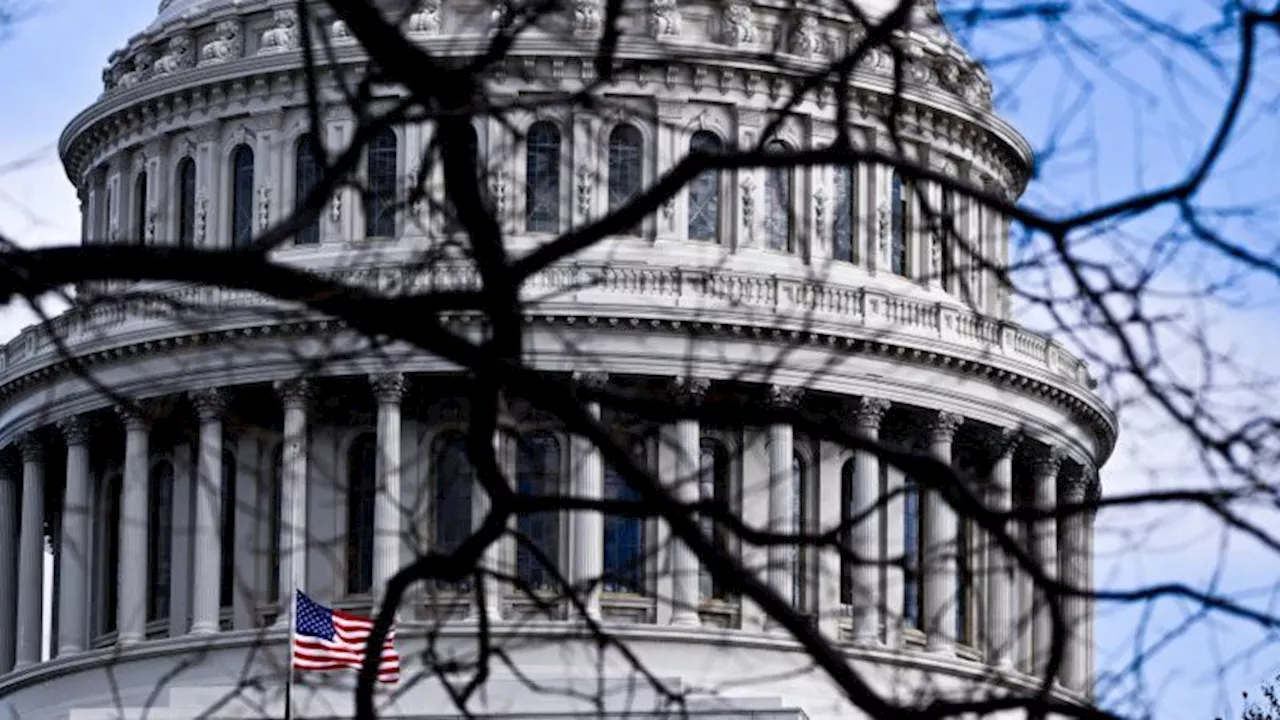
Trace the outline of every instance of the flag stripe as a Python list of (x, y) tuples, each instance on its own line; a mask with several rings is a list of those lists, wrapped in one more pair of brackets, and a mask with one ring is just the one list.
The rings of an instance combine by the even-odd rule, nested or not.
[[(300, 670), (317, 670), (362, 669), (366, 654), (366, 645), (374, 624), (373, 619), (358, 616), (344, 611), (328, 608), (313, 601), (299, 590), (296, 594), (292, 654), (292, 666)], [(381, 649), (377, 677), (380, 682), (394, 683), (399, 679), (400, 657), (394, 647), (395, 631), (391, 628)]]

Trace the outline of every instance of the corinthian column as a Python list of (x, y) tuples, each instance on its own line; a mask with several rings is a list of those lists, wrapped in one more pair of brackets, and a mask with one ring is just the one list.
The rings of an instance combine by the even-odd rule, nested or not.
[[(769, 491), (769, 532), (778, 535), (797, 533), (794, 513), (795, 496), (793, 486), (794, 439), (792, 425), (785, 423), (774, 423), (768, 426), (768, 450), (770, 474)], [(792, 562), (795, 553), (804, 551), (800, 547), (787, 543), (775, 543), (768, 547), (768, 584), (783, 600), (793, 604), (797, 602), (795, 568)], [(795, 387), (773, 386), (769, 389), (771, 404), (779, 408), (792, 408), (799, 402), (801, 390)]]
[[(603, 570), (603, 516), (601, 512), (579, 510), (572, 515), (573, 531), (573, 582), (583, 588), (582, 602), (588, 619), (598, 622), (601, 618), (601, 589)], [(571, 446), (574, 494), (584, 499), (599, 499), (603, 497), (603, 465), (599, 450), (594, 443), (581, 436), (573, 436)], [(601, 389), (607, 381), (607, 376), (600, 373), (575, 373), (575, 380), (581, 385)], [(586, 402), (585, 407), (592, 420), (599, 421), (601, 410), (599, 402)]]
[(57, 655), (61, 657), (79, 652), (85, 648), (89, 607), (88, 581), (90, 532), (89, 495), (89, 425), (83, 417), (74, 417), (58, 425), (66, 444), (66, 484), (64, 493), (59, 588)]
[(191, 634), (209, 634), (217, 632), (220, 626), (222, 535), (222, 510), (223, 480), (222, 457), (223, 432), (222, 417), (226, 401), (219, 390), (213, 388), (190, 394), (199, 422), (198, 476), (195, 491), (195, 516), (192, 616)]
[(128, 645), (142, 641), (145, 637), (148, 544), (149, 462), (149, 422), (135, 407), (118, 405), (117, 411), (122, 417), (126, 433), (124, 468), (121, 491), (118, 577), (117, 644)]
[[(1059, 479), (1059, 503), (1078, 508), (1059, 520), (1057, 529), (1058, 541), (1058, 571), (1065, 586), (1073, 593), (1086, 591), (1088, 559), (1086, 551), (1087, 512), (1084, 508), (1093, 470), (1082, 467), (1077, 472), (1064, 474)], [(1071, 690), (1085, 690), (1087, 674), (1087, 600), (1083, 595), (1069, 594), (1062, 598), (1063, 614), (1068, 633), (1059, 676), (1063, 685)]]
[[(699, 600), (700, 563), (695, 554), (685, 543), (673, 538), (671, 542), (671, 558), (673, 589), (672, 625), (700, 626)], [(671, 485), (673, 496), (679, 502), (687, 506), (697, 503), (700, 497), (700, 424), (697, 419), (684, 417), (675, 422), (676, 452), (675, 476)], [(699, 404), (709, 388), (709, 380), (685, 377), (678, 380), (679, 401), (687, 406)]]
[(307, 534), (307, 457), (308, 423), (307, 412), (311, 391), (310, 383), (305, 378), (277, 382), (275, 387), (283, 402), (283, 438), (281, 484), (281, 513), (279, 548), (279, 588), (284, 605), (276, 621), (277, 627), (288, 627), (295, 589), (306, 590)]
[(375, 463), (375, 502), (373, 523), (374, 529), (373, 594), (380, 605), (388, 582), (400, 567), (401, 531), (401, 518), (404, 511), (401, 498), (401, 404), (406, 388), (405, 376), (400, 373), (388, 373), (370, 377), (377, 402), (377, 451)]
[[(1045, 588), (1036, 586), (1033, 593), (1032, 641), (1033, 645), (1032, 671), (1042, 678), (1048, 667), (1052, 642), (1053, 626), (1050, 602), (1061, 600), (1045, 592)], [(1034, 461), (1033, 472), (1034, 510), (1051, 512), (1055, 506), (1055, 484), (1061, 465), (1063, 457), (1059, 448), (1050, 446), (1041, 450)], [(1031, 553), (1036, 565), (1048, 579), (1057, 578), (1057, 540), (1056, 523), (1053, 517), (1034, 521), (1031, 534)]]
[[(1013, 667), (1016, 654), (1017, 619), (1012, 611), (1014, 603), (1013, 587), (1014, 577), (1014, 560), (988, 537), (982, 544), (988, 548), (987, 573), (987, 590), (985, 607), (986, 661), (1001, 670)], [(987, 491), (987, 509), (993, 513), (1006, 516), (1012, 511), (1013, 457), (1022, 436), (1016, 430), (1002, 429), (994, 440), (995, 461), (991, 471)], [(1006, 522), (1001, 525), (1008, 534), (1011, 523)]]
[(43, 630), (42, 609), (44, 546), (43, 522), (44, 518), (44, 467), (43, 446), (35, 437), (28, 435), (19, 443), (23, 466), (18, 558), (17, 595), (16, 668), (21, 669), (40, 662)]
[[(846, 550), (859, 560), (849, 569), (852, 618), (852, 640), (862, 643), (879, 643), (885, 602), (879, 591), (879, 566), (874, 562), (881, 557), (879, 546), (879, 516), (874, 511), (880, 486), (880, 457), (872, 451), (860, 449), (854, 452), (855, 471), (850, 494), (848, 514), (855, 521), (846, 534), (849, 544)], [(864, 397), (860, 400), (855, 416), (855, 433), (868, 442), (878, 442), (881, 422), (891, 403), (881, 398)]]
[[(922, 590), (923, 620), (928, 650), (946, 654), (953, 653), (956, 634), (954, 607), (958, 590), (957, 577), (957, 558), (958, 526), (956, 513), (936, 489), (922, 487), (922, 506), (923, 545), (922, 570), (923, 586)], [(952, 443), (955, 433), (963, 421), (963, 416), (939, 410), (928, 429), (930, 454), (937, 460), (950, 466), (952, 462)]]

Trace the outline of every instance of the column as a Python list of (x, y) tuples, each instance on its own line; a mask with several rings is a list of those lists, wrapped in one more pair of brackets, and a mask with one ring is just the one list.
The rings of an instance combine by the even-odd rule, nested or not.
[[(1095, 602), (1093, 593), (1095, 588), (1093, 543), (1096, 515), (1096, 510), (1090, 510), (1085, 516), (1085, 581), (1088, 594), (1084, 600), (1084, 611), (1085, 634), (1083, 639), (1085, 672), (1085, 686), (1083, 690), (1091, 701), (1095, 699), (1094, 692), (1095, 662)], [(1100, 485), (1096, 469), (1092, 477), (1093, 483), (1088, 492), (1091, 501), (1096, 503), (1099, 496)]]
[[(774, 422), (768, 426), (768, 451), (770, 475), (769, 486), (769, 531), (774, 534), (785, 535), (797, 532), (794, 515), (793, 469), (794, 451), (793, 429), (790, 424)], [(791, 543), (771, 544), (768, 549), (768, 585), (786, 602), (793, 603), (797, 600), (794, 590), (796, 581), (792, 559), (793, 553), (802, 549)], [(770, 403), (779, 408), (793, 407), (799, 398), (799, 387), (770, 386)], [(766, 627), (773, 623), (766, 620)]]
[[(700, 562), (695, 553), (684, 543), (673, 537), (671, 541), (672, 593), (672, 625), (692, 627), (700, 626), (699, 601)], [(687, 506), (697, 503), (700, 498), (700, 423), (696, 418), (682, 417), (675, 422), (676, 449), (674, 478), (670, 485), (673, 497), (676, 501)], [(709, 380), (685, 377), (678, 381), (679, 400), (687, 409), (700, 403), (709, 388)]]
[(195, 524), (193, 555), (194, 556), (191, 634), (215, 634), (220, 628), (222, 538), (223, 454), (223, 434), (222, 417), (226, 400), (219, 390), (212, 388), (190, 394), (199, 422), (198, 476), (195, 491)]
[[(922, 484), (920, 493), (923, 548), (921, 576), (923, 581), (922, 593), (923, 625), (926, 635), (926, 647), (930, 652), (953, 654), (956, 634), (954, 607), (958, 590), (957, 575), (957, 557), (958, 525), (956, 513), (937, 490)], [(963, 421), (963, 416), (940, 410), (932, 420), (928, 430), (929, 452), (933, 458), (948, 465), (952, 464), (952, 443), (955, 433)]]
[[(987, 548), (987, 590), (985, 606), (986, 660), (988, 664), (1003, 670), (1012, 669), (1016, 657), (1017, 619), (1014, 612), (1014, 599), (1015, 562), (995, 543), (989, 537), (983, 543)], [(1001, 429), (994, 440), (995, 461), (991, 471), (987, 491), (987, 509), (993, 513), (1007, 516), (1012, 509), (1013, 458), (1022, 435), (1013, 429)], [(1012, 522), (1001, 525), (1012, 535)]]
[(128, 645), (142, 641), (145, 637), (148, 544), (149, 462), (149, 422), (138, 409), (130, 406), (118, 406), (117, 411), (122, 417), (126, 432), (126, 442), (121, 494), (118, 573), (117, 644)]
[[(580, 510), (571, 515), (573, 545), (572, 582), (582, 589), (580, 599), (585, 609), (586, 620), (597, 621), (601, 619), (601, 589), (603, 570), (603, 513)], [(578, 497), (586, 499), (601, 499), (604, 493), (603, 463), (598, 447), (584, 437), (575, 435), (571, 442), (573, 478), (573, 491)], [(581, 385), (599, 389), (608, 381), (604, 374), (575, 374), (575, 380)], [(585, 409), (592, 419), (598, 422), (602, 416), (599, 402), (585, 402)]]
[(85, 417), (75, 417), (58, 424), (66, 444), (66, 473), (61, 534), (61, 554), (59, 575), (57, 655), (61, 657), (82, 651), (86, 646), (88, 632), (87, 623), (90, 599), (88, 590), (91, 534), (89, 460), (90, 429)]
[(295, 589), (306, 591), (307, 534), (308, 422), (307, 413), (311, 390), (309, 381), (302, 378), (276, 382), (275, 387), (282, 400), (283, 410), (282, 485), (281, 494), (282, 518), (279, 543), (279, 583), (281, 599), (286, 603), (276, 621), (277, 627), (288, 627)]
[(12, 670), (15, 662), (16, 630), (17, 577), (18, 501), (18, 489), (15, 477), (17, 469), (5, 460), (0, 466), (0, 675)]
[[(853, 564), (849, 571), (851, 590), (852, 629), (851, 636), (856, 643), (878, 643), (884, 618), (884, 599), (879, 592), (879, 565), (875, 563), (881, 556), (879, 545), (879, 514), (873, 511), (878, 499), (880, 487), (880, 457), (872, 451), (860, 449), (854, 452), (855, 471), (849, 501), (849, 517), (855, 521), (846, 535), (849, 544), (846, 550), (859, 560)], [(855, 432), (860, 438), (873, 443), (878, 442), (881, 422), (890, 405), (889, 401), (880, 398), (862, 397), (855, 413)]]
[(1078, 593), (1087, 590), (1086, 523), (1086, 512), (1084, 508), (1091, 471), (1081, 466), (1076, 472), (1063, 475), (1059, 480), (1059, 504), (1078, 508), (1073, 512), (1059, 518), (1057, 530), (1059, 547), (1058, 560), (1058, 571), (1069, 593), (1062, 598), (1063, 613), (1068, 634), (1059, 677), (1065, 688), (1080, 691), (1085, 689), (1087, 670), (1086, 598)]
[[(1033, 599), (1032, 636), (1033, 650), (1031, 671), (1042, 679), (1048, 666), (1052, 641), (1053, 626), (1050, 602), (1059, 600), (1046, 594), (1045, 589), (1033, 582)], [(1034, 461), (1032, 478), (1034, 497), (1033, 507), (1038, 511), (1052, 511), (1055, 506), (1056, 481), (1063, 457), (1059, 448), (1049, 446), (1041, 449)], [(1050, 579), (1057, 578), (1057, 544), (1056, 523), (1053, 518), (1033, 521), (1031, 532), (1031, 555), (1038, 568)]]
[(370, 377), (377, 403), (377, 419), (376, 423), (377, 451), (375, 462), (375, 499), (373, 525), (374, 529), (373, 594), (380, 607), (388, 582), (400, 568), (402, 539), (401, 519), (405, 511), (401, 497), (401, 404), (406, 388), (406, 379), (402, 373), (386, 373)]
[(37, 438), (27, 434), (20, 442), (22, 465), (21, 515), (19, 519), (19, 535), (17, 589), (16, 670), (39, 663), (41, 659), (41, 644), (43, 633), (43, 594), (44, 536), (43, 532), (44, 510), (44, 469), (43, 446)]

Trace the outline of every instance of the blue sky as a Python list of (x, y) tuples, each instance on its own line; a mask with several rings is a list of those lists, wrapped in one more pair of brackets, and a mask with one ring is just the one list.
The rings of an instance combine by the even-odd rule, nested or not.
[[(1077, 26), (1105, 55), (1100, 63), (1064, 61), (1072, 55), (1047, 55), (1016, 82), (1012, 72), (993, 70), (998, 89), (1003, 87), (1002, 112), (1039, 148), (1056, 145), (1024, 200), (1038, 208), (1077, 209), (1174, 181), (1203, 147), (1223, 102), (1225, 82), (1206, 61), (1184, 58), (1168, 65), (1159, 45), (1144, 46), (1122, 36), (1113, 21), (1100, 16)], [(43, 0), (0, 47), (0, 168), (0, 231), (25, 243), (74, 242), (79, 226), (77, 202), (53, 151), (57, 136), (71, 117), (98, 96), (105, 57), (151, 21), (155, 0), (112, 0), (106, 13), (104, 0)], [(1259, 588), (1258, 602), (1267, 607), (1280, 562), (1239, 537), (1224, 538), (1212, 520), (1192, 510), (1105, 512), (1099, 520), (1098, 579), (1103, 586), (1117, 587), (1171, 580), (1203, 587), (1217, 569), (1222, 588)], [(1280, 668), (1280, 656), (1261, 633), (1240, 623), (1199, 623), (1149, 660), (1142, 687), (1131, 681), (1109, 691), (1116, 708), (1129, 711), (1151, 702), (1154, 717), (1209, 719), (1229, 712), (1224, 704)], [(1280, 180), (1280, 138), (1273, 115), (1252, 107), (1244, 128), (1201, 199), (1216, 206), (1263, 206), (1267, 214), (1223, 221), (1237, 236), (1274, 248)], [(1102, 475), (1108, 492), (1205, 483), (1186, 439), (1168, 431), (1158, 416), (1139, 404), (1124, 407), (1121, 445)], [(1280, 348), (1274, 328), (1275, 281), (1254, 280), (1222, 302), (1192, 304), (1184, 297), (1161, 300), (1166, 308), (1202, 318), (1218, 347), (1229, 348), (1233, 360), (1259, 373)], [(1098, 630), (1100, 668), (1122, 668), (1132, 654), (1140, 616), (1132, 609), (1101, 609)], [(1101, 254), (1145, 246), (1171, 226), (1168, 214), (1156, 213), (1130, 221), (1095, 242)], [(1026, 24), (973, 37), (975, 45), (997, 54), (1032, 47), (1052, 48), (1059, 41)], [(1139, 4), (1176, 25), (1187, 29), (1212, 20), (1207, 0), (1154, 0)], [(1197, 255), (1172, 262), (1166, 281), (1171, 290), (1221, 272), (1221, 263)], [(1173, 603), (1161, 603), (1149, 622), (1153, 629), (1174, 627), (1188, 610)], [(0, 336), (8, 337), (30, 319), (26, 313), (0, 310)], [(1224, 661), (1261, 643), (1263, 650), (1232, 666), (1221, 680), (1216, 675)], [(1264, 79), (1258, 97), (1273, 106), (1280, 93)], [(1186, 373), (1196, 373), (1194, 357), (1178, 354), (1174, 363)], [(1106, 0), (1078, 3), (1075, 8), (1106, 8)], [(1229, 50), (1226, 42), (1208, 53)]]

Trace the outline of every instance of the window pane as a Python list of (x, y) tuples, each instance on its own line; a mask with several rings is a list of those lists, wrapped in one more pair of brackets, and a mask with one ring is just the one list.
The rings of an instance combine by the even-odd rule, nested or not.
[(434, 549), (443, 553), (453, 552), (472, 533), (472, 495), (474, 483), (474, 471), (470, 462), (466, 437), (459, 434), (448, 434), (439, 441), (434, 461), (434, 524), (435, 528)]
[(245, 247), (251, 242), (253, 231), (254, 153), (249, 146), (242, 144), (234, 149), (232, 159), (232, 207), (231, 238), (233, 247)]
[[(626, 517), (611, 514), (605, 516), (604, 531), (604, 575), (602, 582), (604, 592), (644, 593), (644, 524), (642, 518)], [(606, 465), (604, 479), (604, 499), (638, 501), (640, 494), (632, 488), (611, 465)], [(643, 445), (638, 442), (632, 448), (633, 457), (641, 467), (645, 466)]]
[[(720, 195), (720, 173), (716, 170), (705, 170), (695, 177), (688, 187), (688, 235), (689, 239), (719, 241)], [(723, 144), (718, 136), (708, 131), (697, 131), (691, 138), (690, 147), (691, 151), (711, 154), (720, 153), (723, 149)]]
[[(729, 454), (721, 443), (711, 438), (702, 438), (700, 445), (701, 455), (699, 492), (701, 500), (714, 500), (722, 504), (728, 512), (736, 511), (730, 480)], [(727, 555), (733, 552), (729, 532), (709, 517), (702, 517), (700, 523), (704, 532), (708, 534), (716, 548)], [(710, 573), (701, 568), (700, 575), (700, 593), (703, 598), (727, 599), (730, 591), (721, 584), (714, 581)]]
[[(842, 552), (850, 549), (852, 530), (850, 526), (853, 516), (852, 508), (853, 490), (853, 484), (856, 480), (855, 475), (855, 464), (853, 460), (849, 460), (842, 466), (841, 475), (841, 492), (840, 519), (841, 525), (840, 538)], [(842, 558), (840, 564), (840, 602), (847, 605), (853, 603), (852, 590), (852, 565), (849, 559)], [(858, 602), (866, 602), (866, 598), (860, 598)]]
[[(612, 131), (609, 141), (608, 168), (608, 206), (611, 211), (623, 206), (639, 193), (643, 179), (642, 172), (642, 137), (640, 131), (630, 125), (620, 125)], [(638, 223), (625, 234), (639, 234), (641, 225)]]
[(908, 627), (921, 628), (920, 587), (920, 511), (918, 487), (913, 479), (907, 477), (903, 487), (904, 509), (904, 606), (902, 610), (904, 623)]
[(834, 259), (847, 262), (857, 262), (854, 230), (857, 217), (855, 167), (841, 167), (835, 169), (835, 196), (832, 211), (832, 246)]
[(279, 580), (281, 563), (281, 531), (285, 524), (285, 511), (283, 493), (283, 443), (274, 450), (271, 468), (271, 512), (268, 518), (268, 535), (267, 542), (270, 572), (268, 578), (268, 598), (275, 600), (281, 599), (281, 589)]
[(387, 128), (377, 134), (371, 141), (367, 150), (367, 188), (364, 196), (366, 232), (366, 237), (394, 237), (396, 233), (395, 226), (395, 207), (397, 196), (397, 139), (394, 130)]
[(221, 538), (221, 554), (220, 607), (232, 607), (234, 594), (236, 566), (236, 544), (237, 472), (235, 456), (225, 452), (222, 459)]
[[(794, 244), (792, 234), (792, 198), (793, 170), (787, 167), (765, 169), (765, 181), (766, 203), (764, 220), (766, 245), (769, 249), (790, 252), (794, 251)], [(788, 150), (786, 145), (778, 141), (771, 141), (765, 148), (770, 151), (783, 152)]]
[(195, 240), (196, 169), (193, 159), (188, 157), (181, 160), (178, 167), (177, 180), (178, 211), (179, 215), (178, 244), (183, 247), (193, 247)]
[(105, 500), (101, 517), (103, 541), (101, 583), (103, 617), (102, 628), (103, 632), (113, 632), (117, 629), (118, 599), (118, 575), (120, 527), (119, 519), (121, 506), (122, 476), (114, 472), (108, 479), (104, 488)]
[(147, 175), (145, 171), (138, 174), (134, 187), (134, 202), (135, 206), (134, 217), (134, 224), (135, 240), (139, 245), (144, 244), (146, 240), (148, 193), (148, 180)]
[(953, 290), (954, 274), (952, 251), (954, 234), (957, 230), (954, 203), (954, 192), (945, 189), (942, 194), (942, 202), (939, 234), (941, 267), (936, 270), (941, 276), (941, 282), (944, 288), (949, 291)]
[(347, 524), (347, 593), (358, 594), (370, 592), (372, 588), (373, 534), (373, 515), (376, 485), (376, 440), (374, 434), (366, 433), (355, 441), (348, 453)]
[(895, 172), (892, 177), (891, 186), (891, 229), (890, 268), (893, 273), (904, 276), (908, 275), (908, 239), (907, 210), (909, 199), (909, 189), (905, 187), (899, 175)]
[(169, 605), (172, 551), (173, 493), (173, 468), (169, 462), (159, 462), (151, 468), (149, 481), (148, 564), (149, 588), (147, 608), (147, 621), (169, 618)]
[[(804, 507), (805, 503), (805, 467), (799, 455), (794, 455), (792, 466), (792, 505), (789, 526), (783, 530), (789, 533), (799, 533), (805, 529)], [(799, 543), (792, 542), (789, 547), (792, 577), (793, 581), (791, 602), (796, 608), (801, 609), (806, 599), (804, 591), (806, 570), (802, 549)]]
[[(308, 196), (320, 182), (320, 165), (313, 150), (311, 136), (306, 135), (298, 140), (295, 150), (295, 183), (294, 206), (295, 210), (304, 206)], [(318, 219), (298, 233), (295, 242), (299, 244), (318, 244), (320, 228)]]
[(527, 135), (526, 162), (526, 225), (529, 232), (559, 232), (561, 140), (560, 132), (553, 123), (544, 121), (533, 124)]
[[(540, 432), (522, 436), (518, 443), (516, 481), (518, 494), (545, 495), (557, 493), (560, 487), (561, 457), (559, 444), (552, 434)], [(558, 514), (554, 512), (522, 513), (517, 520), (518, 530), (554, 564), (559, 561), (559, 527)], [(550, 589), (554, 586), (551, 573), (524, 543), (517, 543), (517, 576), (533, 589)]]

